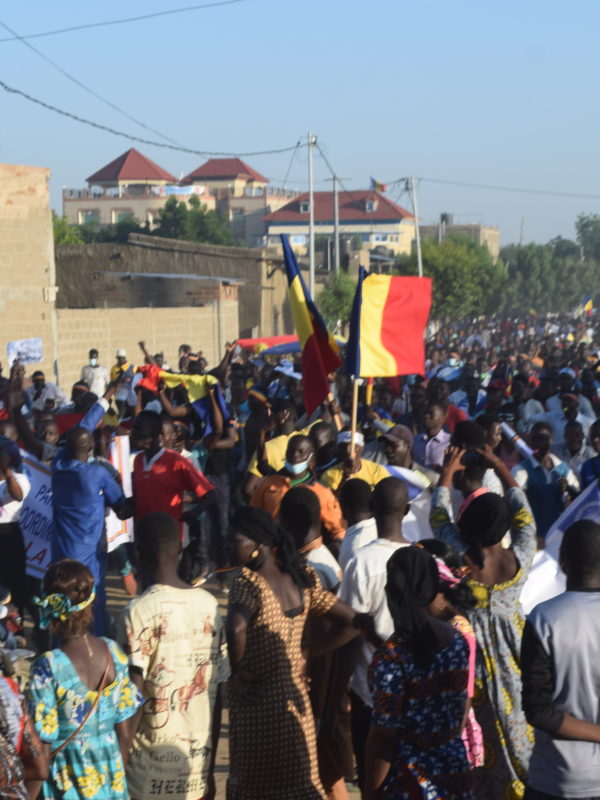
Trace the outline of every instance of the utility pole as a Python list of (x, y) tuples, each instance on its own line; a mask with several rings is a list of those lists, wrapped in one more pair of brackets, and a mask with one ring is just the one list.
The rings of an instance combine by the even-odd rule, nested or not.
[(521, 219), (520, 232), (519, 245), (522, 246), (524, 245), (525, 225), (525, 219), (524, 215)]
[(335, 274), (339, 273), (340, 267), (340, 247), (339, 214), (339, 205), (338, 178), (334, 174), (333, 179), (333, 189), (334, 211), (334, 264)]
[(419, 277), (423, 277), (423, 270), (420, 235), (416, 187), (416, 181), (415, 177), (409, 177), (406, 182), (407, 186), (406, 189), (410, 188), (412, 201), (413, 213), (415, 220), (415, 232), (417, 255)]
[(309, 291), (310, 295), (314, 300), (315, 290), (315, 260), (314, 237), (314, 203), (313, 180), (313, 148), (316, 143), (316, 137), (309, 131), (307, 136), (308, 148), (308, 173), (309, 195), (309, 245), (308, 249), (309, 253)]

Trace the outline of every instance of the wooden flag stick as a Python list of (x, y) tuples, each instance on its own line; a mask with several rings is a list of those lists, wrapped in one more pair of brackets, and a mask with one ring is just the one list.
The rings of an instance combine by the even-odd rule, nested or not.
[(336, 429), (339, 432), (343, 428), (343, 424), (340, 416), (337, 410), (335, 410), (335, 399), (333, 394), (330, 391), (327, 395), (326, 400), (330, 407), (330, 408)]
[(358, 399), (359, 378), (355, 377), (353, 379), (353, 395), (352, 406), (351, 429), (351, 435), (350, 458), (354, 460), (355, 450), (355, 439), (357, 427)]

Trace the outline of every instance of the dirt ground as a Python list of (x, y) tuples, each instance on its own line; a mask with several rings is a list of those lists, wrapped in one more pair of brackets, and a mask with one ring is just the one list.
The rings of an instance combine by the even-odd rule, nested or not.
[[(223, 715), (216, 766), (217, 800), (225, 800), (225, 789), (228, 772), (229, 758), (229, 723), (228, 712), (225, 707)], [(107, 582), (107, 601), (109, 611), (116, 617), (129, 599), (121, 587), (120, 579), (109, 575)], [(207, 584), (205, 588), (217, 597), (223, 614), (226, 614), (227, 600), (225, 595), (217, 590), (216, 585)], [(360, 793), (356, 787), (347, 784), (348, 791), (353, 800), (359, 797)]]

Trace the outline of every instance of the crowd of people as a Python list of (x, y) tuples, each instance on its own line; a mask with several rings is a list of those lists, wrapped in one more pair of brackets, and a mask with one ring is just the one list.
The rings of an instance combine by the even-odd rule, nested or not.
[[(330, 377), (331, 396), (311, 415), (303, 407), (300, 364), (228, 345), (221, 362), (213, 367), (189, 345), (182, 345), (173, 368), (141, 342), (138, 359), (119, 349), (109, 370), (94, 348), (70, 394), (16, 361), (0, 382), (0, 586), (0, 643), (5, 653), (25, 645), (37, 653), (21, 686), (9, 677), (0, 678), (0, 797), (210, 800), (215, 797), (215, 765), (224, 707), (228, 710), (227, 800), (344, 800), (353, 781), (365, 800), (543, 800), (600, 798), (600, 525), (583, 518), (566, 529), (559, 554), (568, 589), (523, 615), (519, 601), (536, 555), (562, 514), (600, 474), (600, 332), (592, 318), (533, 317), (448, 324), (428, 333), (424, 374), (359, 381), (358, 404), (353, 409), (353, 382), (341, 369)], [(32, 462), (51, 473), (51, 555), (43, 579), (29, 567), (30, 552), (19, 521), (30, 492)], [(116, 617), (107, 610), (106, 583), (112, 573), (131, 599)], [(110, 515), (132, 534), (112, 549), (107, 542)], [(126, 442), (129, 459), (119, 470), (113, 456), (115, 442)]]

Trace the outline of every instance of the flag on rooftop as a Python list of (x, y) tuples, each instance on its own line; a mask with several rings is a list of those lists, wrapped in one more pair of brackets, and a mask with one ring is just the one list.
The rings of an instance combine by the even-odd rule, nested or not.
[(369, 274), (361, 266), (350, 319), (350, 333), (346, 350), (345, 371), (356, 377), (385, 377), (412, 374), (424, 374), (425, 366), (424, 336), (431, 303), (431, 278), (403, 277)]
[(371, 177), (370, 182), (370, 188), (372, 191), (383, 192), (387, 192), (387, 185)]
[(305, 410), (309, 416), (324, 401), (330, 391), (328, 374), (336, 370), (341, 364), (338, 345), (326, 326), (309, 293), (286, 235), (282, 234), (281, 238), (288, 282), (290, 303), (294, 324), (302, 350), (301, 360), (303, 378), (302, 382)]

